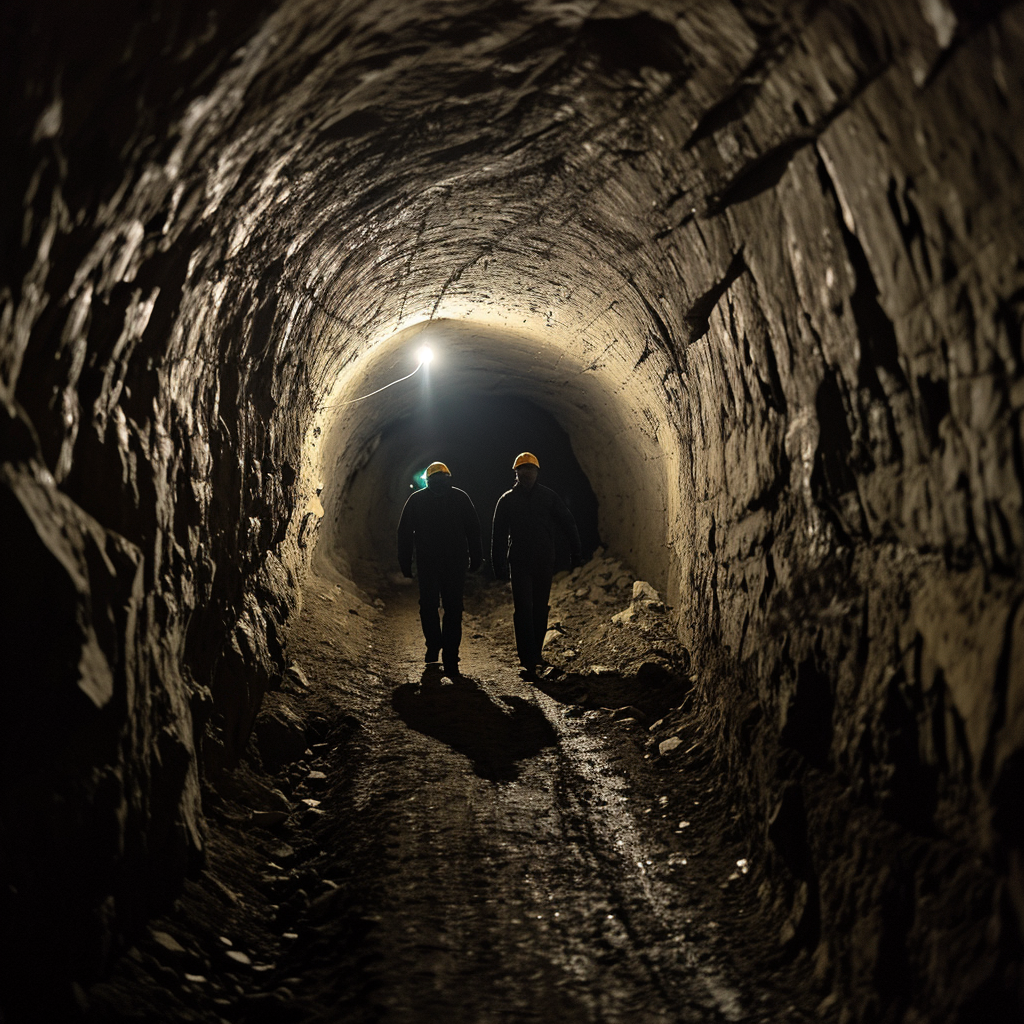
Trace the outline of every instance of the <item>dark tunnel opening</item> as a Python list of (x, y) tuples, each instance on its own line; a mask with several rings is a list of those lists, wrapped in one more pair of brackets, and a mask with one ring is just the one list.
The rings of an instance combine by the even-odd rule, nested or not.
[[(404, 500), (413, 489), (424, 486), (422, 474), (430, 462), (442, 461), (451, 469), (454, 484), (472, 497), (485, 539), (485, 563), (489, 566), (486, 543), (497, 498), (515, 482), (511, 467), (518, 453), (531, 450), (541, 460), (543, 482), (555, 490), (571, 510), (580, 533), (584, 557), (589, 559), (600, 545), (597, 499), (574, 454), (570, 438), (551, 415), (526, 398), (470, 393), (425, 381), (419, 390), (421, 398), (411, 413), (384, 426), (367, 464), (347, 481), (344, 499), (334, 517), (337, 530), (348, 539), (342, 544), (357, 546), (350, 554), (372, 555), (379, 567), (395, 571), (395, 530)], [(558, 569), (569, 568), (569, 553), (566, 539), (558, 534)], [(363, 541), (355, 524), (365, 524), (370, 535)], [(589, 444), (586, 434), (577, 443)]]
[[(622, 386), (609, 388), (590, 363), (580, 364), (550, 338), (487, 323), (446, 318), (416, 323), (379, 343), (378, 350), (343, 368), (318, 418), (310, 450), (323, 510), (314, 561), (369, 580), (395, 569), (395, 527), (415, 476), (431, 461), (446, 462), (476, 505), (486, 542), (496, 500), (513, 484), (512, 462), (520, 452), (534, 450), (541, 462), (541, 481), (562, 497), (575, 517), (587, 558), (603, 544), (621, 552), (659, 588), (670, 578), (662, 551), (670, 529), (665, 474), (675, 446), (660, 437), (650, 415), (639, 425)], [(405, 378), (425, 340), (435, 352), (434, 361)], [(559, 538), (559, 566), (568, 566), (568, 544)], [(650, 374), (661, 365), (652, 359)]]
[[(552, 1002), (564, 1019), (637, 1019), (636, 1006), (660, 1006), (653, 1019), (759, 1020), (790, 1005), (766, 964), (790, 971), (803, 1020), (959, 1024), (1021, 1019), (1024, 862), (1019, 791), (1024, 740), (1024, 217), (1024, 2), (712, 0), (690, 5), (638, 0), (275, 0), (265, 3), (109, 0), (98, 14), (71, 0), (9, 0), (0, 14), (0, 842), (0, 1018), (118, 1024), (167, 1004), (169, 1019), (330, 1020), (365, 981), (361, 1013), (381, 1012), (367, 963), (454, 1000), (489, 994), (451, 965), (481, 966), (510, 1022), (537, 1002), (514, 978), (554, 977), (529, 958), (502, 975), (507, 936), (537, 920), (536, 951), (570, 951)], [(410, 590), (395, 582), (395, 525), (415, 473), (439, 458), (474, 499), (484, 529), (523, 449), (574, 511), (590, 561), (554, 583), (551, 666), (563, 674), (527, 690), (513, 669), (509, 595), (484, 573), (473, 580), (463, 682), (425, 675)], [(476, 890), (485, 863), (517, 897), (484, 927), (472, 898), (459, 905), (470, 940), (404, 945), (401, 901), (385, 913), (388, 864), (412, 908)], [(276, 992), (304, 964), (288, 947), (340, 957), (310, 1003)], [(577, 916), (546, 917), (526, 882), (536, 852)], [(720, 985), (744, 932), (765, 954), (751, 987)], [(267, 954), (254, 966), (219, 949), (233, 927)], [(411, 352), (428, 339), (438, 361), (412, 375)], [(469, 837), (452, 857), (438, 837)]]

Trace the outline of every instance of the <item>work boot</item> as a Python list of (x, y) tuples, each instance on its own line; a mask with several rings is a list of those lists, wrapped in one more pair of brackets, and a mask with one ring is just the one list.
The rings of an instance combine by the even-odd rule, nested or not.
[(459, 676), (459, 653), (457, 648), (453, 650), (445, 647), (442, 651), (444, 673), (450, 676), (455, 677)]

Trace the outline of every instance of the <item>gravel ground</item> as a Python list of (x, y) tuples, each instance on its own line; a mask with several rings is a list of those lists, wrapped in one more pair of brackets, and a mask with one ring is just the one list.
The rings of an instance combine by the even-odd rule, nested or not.
[(515, 661), (508, 585), (469, 579), (461, 678), (424, 668), (415, 587), (382, 578), (372, 594), (340, 579), (310, 578), (287, 644), (293, 667), (266, 700), (246, 760), (209, 795), (208, 867), (121, 960), (112, 978), (81, 996), (92, 1021), (394, 1022), (579, 1022), (831, 1021), (836, 1009), (814, 981), (809, 957), (785, 955), (785, 922), (764, 917), (755, 894), (761, 877), (728, 800), (729, 787), (701, 739), (707, 718), (685, 650), (674, 639), (669, 610), (614, 560), (597, 556), (583, 568), (556, 578), (546, 655), (553, 669), (539, 682), (522, 679)]

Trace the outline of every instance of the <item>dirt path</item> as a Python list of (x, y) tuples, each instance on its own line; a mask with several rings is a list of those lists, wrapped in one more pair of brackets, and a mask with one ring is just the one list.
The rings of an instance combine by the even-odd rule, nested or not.
[(482, 632), (468, 615), (462, 677), (454, 680), (422, 666), (423, 643), (412, 589), (393, 596), (372, 635), (373, 664), (380, 669), (379, 702), (364, 721), (358, 768), (332, 802), (344, 848), (332, 867), (341, 891), (358, 884), (359, 898), (323, 930), (343, 944), (357, 920), (363, 933), (335, 992), (347, 1020), (422, 1021), (734, 1021), (755, 1019), (737, 981), (728, 981), (716, 955), (685, 934), (700, 908), (681, 905), (676, 864), (648, 839), (633, 815), (635, 801), (622, 774), (621, 756), (590, 735), (582, 718), (566, 716), (571, 708), (519, 678), (510, 646)]
[[(122, 960), (112, 980), (91, 989), (89, 1020), (333, 1024), (518, 1024), (533, 1021), (649, 1024), (730, 1021), (781, 1024), (835, 1019), (804, 958), (783, 957), (777, 939), (780, 922), (761, 919), (754, 888), (758, 873), (740, 871), (746, 847), (731, 818), (728, 786), (703, 743), (687, 695), (691, 686), (659, 603), (637, 609), (635, 622), (608, 625), (628, 600), (632, 581), (609, 558), (557, 583), (553, 594), (551, 659), (562, 667), (554, 679), (533, 686), (518, 677), (506, 590), (476, 579), (469, 586), (461, 679), (424, 669), (415, 588), (383, 585), (376, 599), (343, 579), (310, 578), (288, 640), (288, 657), (301, 668), (266, 698), (249, 757), (210, 799), (208, 868)], [(284, 753), (266, 723), (292, 722), (298, 746)]]

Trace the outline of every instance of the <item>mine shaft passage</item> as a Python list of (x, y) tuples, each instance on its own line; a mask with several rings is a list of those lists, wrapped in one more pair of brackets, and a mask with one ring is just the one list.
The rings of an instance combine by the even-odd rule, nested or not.
[[(318, 421), (318, 433), (310, 433), (306, 457), (315, 467), (324, 514), (315, 558), (355, 571), (357, 564), (394, 561), (394, 527), (411, 487), (423, 486), (417, 476), (434, 459), (451, 465), (454, 484), (471, 495), (485, 531), (489, 528), (496, 499), (513, 484), (512, 459), (526, 449), (540, 457), (542, 482), (554, 488), (573, 512), (587, 556), (602, 542), (626, 553), (661, 588), (669, 576), (666, 540), (670, 530), (669, 472), (678, 448), (669, 439), (660, 445), (653, 415), (643, 413), (658, 382), (650, 380), (658, 361), (611, 387), (602, 375), (601, 353), (585, 349), (582, 358), (570, 355), (543, 337), (468, 321), (439, 320), (421, 323), (399, 333), (346, 363)], [(418, 364), (415, 353), (428, 342), (435, 357), (406, 380), (401, 378)], [(568, 564), (567, 551), (560, 551), (560, 564)]]
[[(429, 463), (442, 460), (451, 470), (454, 484), (471, 495), (484, 533), (489, 531), (497, 498), (514, 484), (513, 459), (526, 449), (542, 458), (542, 480), (558, 492), (576, 519), (585, 555), (589, 558), (600, 544), (597, 500), (575, 456), (569, 439), (551, 415), (524, 398), (459, 393), (440, 383), (426, 392), (410, 414), (384, 426), (367, 463), (352, 473), (338, 508), (325, 511), (334, 520), (329, 526), (351, 563), (357, 555), (381, 565), (395, 566), (395, 532), (402, 504), (414, 488), (425, 486), (423, 472)], [(558, 566), (568, 568), (570, 552), (559, 534)], [(591, 442), (585, 434), (575, 442), (585, 448)]]
[[(177, 1020), (345, 1020), (348, 1007), (413, 1016), (416, 986), (462, 986), (457, 962), (519, 965), (494, 990), (521, 1009), (535, 977), (549, 1005), (596, 1020), (636, 1008), (768, 1021), (1019, 1022), (1024, 1004), (1024, 227), (1024, 0), (104, 0), (3, 0), (0, 12), (0, 874), (0, 1016), (16, 1021), (155, 1019), (178, 992)], [(395, 522), (420, 472), (441, 459), (477, 504), (483, 532), (517, 453), (538, 449), (541, 478), (572, 507), (589, 560), (555, 580), (550, 627), (539, 637), (547, 576), (528, 584), (530, 614), (517, 616), (486, 565), (465, 582), (464, 679), (424, 677), (425, 637), (415, 637), (414, 585), (396, 580)], [(338, 948), (355, 958), (301, 1003), (303, 985)], [(575, 928), (531, 916), (545, 889), (559, 894)], [(435, 928), (429, 903), (459, 891), (458, 924)], [(775, 961), (790, 978), (761, 1006)], [(459, 823), (450, 865), (441, 808)], [(546, 849), (527, 883), (534, 831)], [(689, 964), (722, 981), (681, 982)]]

